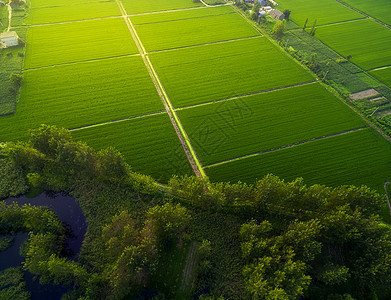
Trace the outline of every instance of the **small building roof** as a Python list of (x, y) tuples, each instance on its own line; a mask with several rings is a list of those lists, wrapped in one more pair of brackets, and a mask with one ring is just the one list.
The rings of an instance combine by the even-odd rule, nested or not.
[(285, 16), (281, 11), (277, 9), (273, 9), (270, 13), (270, 16), (277, 20), (281, 20), (285, 18)]
[(16, 32), (14, 31), (10, 31), (8, 32), (0, 33), (0, 39), (5, 38), (14, 37), (18, 39), (19, 38)]

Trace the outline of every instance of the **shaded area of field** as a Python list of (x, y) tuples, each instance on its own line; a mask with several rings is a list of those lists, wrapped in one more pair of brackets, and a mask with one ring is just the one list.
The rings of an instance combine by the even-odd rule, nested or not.
[(353, 7), (358, 9), (371, 16), (389, 25), (391, 25), (391, 16), (390, 14), (391, 4), (389, 0), (378, 0), (374, 1), (362, 0), (340, 0), (342, 1)]
[(122, 0), (123, 4), (128, 14), (136, 14), (149, 12), (153, 12), (180, 9), (203, 6), (200, 2), (195, 3), (191, 0)]
[(351, 61), (355, 63), (360, 67), (367, 70), (388, 65), (391, 65), (391, 30), (371, 20), (366, 19), (348, 23), (336, 24), (331, 26), (319, 27), (316, 32), (316, 36), (329, 46), (339, 53), (344, 57), (351, 56)]
[(382, 82), (391, 88), (391, 67), (387, 67), (382, 69), (370, 71), (369, 73)]
[(27, 132), (28, 128), (35, 128), (44, 123), (69, 128), (73, 128), (108, 121), (115, 120), (157, 111), (164, 110), (163, 106), (140, 57), (126, 57), (122, 58), (82, 63), (28, 71), (24, 75), (24, 83), (21, 94), (21, 99), (13, 116), (0, 117), (0, 141), (18, 138), (18, 134)]
[(252, 182), (268, 173), (272, 173), (286, 180), (291, 180), (302, 176), (307, 184), (324, 184), (332, 186), (337, 186), (343, 184), (366, 185), (384, 194), (383, 186), (385, 181), (389, 181), (391, 174), (391, 158), (389, 154), (391, 150), (391, 144), (371, 129), (367, 129), (343, 135), (308, 143), (290, 148), (248, 158), (205, 169), (209, 177), (214, 181), (228, 181), (235, 182), (239, 180), (246, 182)]
[(312, 26), (316, 18), (318, 26), (319, 25), (329, 24), (332, 23), (345, 21), (362, 18), (364, 17), (362, 15), (346, 7), (339, 3), (334, 0), (319, 0), (315, 1), (307, 0), (281, 0), (277, 1), (280, 5), (279, 9), (287, 9), (291, 10), (290, 19), (302, 27), (308, 17), (307, 27)]
[(185, 10), (181, 10), (162, 13), (147, 14), (141, 15), (130, 16), (132, 23), (136, 25), (150, 23), (165, 22), (169, 21), (189, 19), (196, 18), (226, 14), (235, 13), (233, 9), (229, 6), (220, 6), (218, 7), (203, 7), (199, 9)]
[(123, 19), (106, 19), (104, 20), (99, 20), (44, 26), (33, 27), (29, 29), (27, 41), (27, 49), (24, 67), (25, 69), (75, 62), (138, 53), (136, 46)]
[(248, 39), (176, 50), (151, 54), (150, 57), (161, 80), (174, 106), (179, 107), (221, 99), (304, 82), (310, 81), (314, 78), (273, 45), (264, 37)]
[(179, 111), (178, 114), (184, 126), (201, 161), (205, 165), (249, 154), (319, 137), (326, 135), (364, 126), (366, 125), (354, 112), (328, 92), (321, 86), (317, 84), (311, 84), (243, 98), (198, 107)]
[(26, 24), (40, 24), (79, 20), (97, 18), (115, 16), (119, 16), (120, 12), (116, 3), (114, 2), (97, 2), (95, 3), (84, 3), (65, 6), (54, 6), (42, 8), (31, 9), (28, 17), (26, 20)]
[(164, 183), (168, 181), (172, 174), (184, 175), (185, 174), (192, 175), (192, 170), (181, 145), (171, 124), (169, 118), (166, 114), (152, 116), (99, 126), (71, 132), (74, 138), (84, 141), (96, 149), (100, 149), (113, 146), (121, 152), (134, 171), (153, 176), (157, 180)]
[(147, 51), (163, 50), (214, 42), (260, 35), (261, 34), (252, 27), (238, 14), (226, 14), (199, 18), (189, 19), (158, 23), (152, 23), (141, 25), (137, 25), (136, 29), (144, 46)]

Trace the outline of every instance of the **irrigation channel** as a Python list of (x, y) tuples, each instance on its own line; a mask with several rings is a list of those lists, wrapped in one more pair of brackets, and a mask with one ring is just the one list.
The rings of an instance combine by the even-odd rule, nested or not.
[[(11, 204), (14, 202), (19, 205), (30, 204), (36, 206), (45, 206), (54, 211), (62, 222), (69, 226), (70, 232), (66, 241), (67, 249), (66, 247), (67, 258), (77, 260), (77, 256), (80, 250), (87, 228), (86, 221), (81, 209), (75, 199), (69, 196), (59, 193), (45, 192), (34, 198), (30, 198), (23, 196), (16, 198), (12, 197), (5, 200), (6, 204)], [(24, 273), (24, 279), (26, 283), (26, 289), (30, 292), (31, 300), (51, 299), (52, 300), (60, 299), (63, 294), (68, 291), (68, 288), (51, 284), (41, 285), (38, 280), (34, 280), (33, 275), (26, 270)], [(11, 247), (0, 253), (0, 271), (8, 268), (21, 266), (24, 258), (20, 256), (19, 251), (21, 244), (29, 237), (27, 232), (6, 236), (14, 238), (14, 242)]]

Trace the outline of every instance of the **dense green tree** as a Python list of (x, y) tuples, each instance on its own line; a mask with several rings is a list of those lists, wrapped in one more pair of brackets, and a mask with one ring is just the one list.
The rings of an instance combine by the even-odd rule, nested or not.
[(100, 150), (98, 153), (98, 167), (101, 177), (106, 180), (123, 180), (128, 175), (130, 170), (124, 159), (122, 155), (119, 151), (112, 147), (108, 147), (108, 148)]
[(280, 39), (283, 35), (285, 31), (285, 20), (278, 20), (273, 27), (272, 32), (276, 39)]
[(289, 21), (290, 16), (291, 12), (289, 9), (285, 9), (283, 12), (283, 13), (285, 16), (285, 20)]

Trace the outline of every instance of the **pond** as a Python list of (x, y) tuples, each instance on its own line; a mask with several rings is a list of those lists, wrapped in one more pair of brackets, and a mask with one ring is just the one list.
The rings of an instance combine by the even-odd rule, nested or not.
[[(55, 193), (45, 192), (34, 198), (27, 198), (25, 195), (17, 198), (12, 197), (5, 200), (6, 204), (11, 204), (14, 202), (20, 205), (29, 204), (37, 206), (45, 206), (54, 211), (62, 222), (66, 223), (70, 231), (69, 237), (67, 239), (67, 247), (66, 252), (69, 259), (77, 260), (77, 256), (81, 247), (87, 227), (85, 218), (80, 207), (74, 198), (60, 193)], [(68, 289), (64, 287), (53, 285), (40, 285), (38, 280), (33, 280), (33, 276), (30, 272), (25, 272), (26, 289), (30, 292), (32, 300), (39, 299), (59, 299)], [(21, 245), (29, 235), (26, 233), (20, 233), (8, 237), (13, 237), (14, 241), (13, 245), (5, 251), (0, 252), (0, 271), (7, 268), (20, 266), (25, 259), (19, 255), (19, 250)]]

